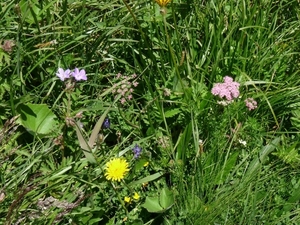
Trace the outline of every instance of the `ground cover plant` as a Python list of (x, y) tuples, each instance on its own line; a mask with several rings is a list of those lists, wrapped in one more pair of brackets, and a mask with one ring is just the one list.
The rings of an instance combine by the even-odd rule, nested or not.
[(0, 95), (2, 100), (0, 106), (0, 224), (221, 224), (299, 224), (300, 174), (299, 136), (300, 122), (299, 54), (300, 38), (300, 3), (296, 0), (271, 1), (227, 0), (141, 0), (137, 1), (119, 0), (104, 1), (88, 0), (29, 0), (13, 1), (3, 0), (0, 4)]

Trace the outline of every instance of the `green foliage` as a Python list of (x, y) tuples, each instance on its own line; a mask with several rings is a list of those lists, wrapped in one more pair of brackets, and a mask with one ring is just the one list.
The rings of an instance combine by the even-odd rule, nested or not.
[[(162, 9), (153, 0), (127, 1), (28, 0), (14, 1), (3, 0), (0, 4), (0, 112), (1, 116), (0, 131), (0, 223), (7, 224), (256, 224), (299, 224), (299, 130), (299, 41), (299, 4), (298, 0), (230, 1), (172, 0)], [(230, 102), (210, 92), (215, 84), (223, 81), (224, 76), (229, 76), (239, 83), (239, 97)], [(116, 157), (121, 157), (128, 162), (129, 171), (120, 182), (107, 180), (107, 162)], [(76, 81), (72, 76), (62, 81), (56, 75), (58, 69), (85, 69), (88, 81)], [(257, 103), (257, 108), (249, 111), (245, 104), (247, 98), (253, 98)], [(132, 149), (137, 145), (142, 149), (139, 156)], [(109, 117), (109, 127), (104, 126), (104, 122)]]
[(44, 104), (32, 104), (28, 103), (30, 104), (22, 104), (17, 108), (17, 112), (20, 116), (19, 118), (21, 126), (22, 125), (35, 135), (45, 135), (50, 133), (57, 129), (57, 124), (55, 120), (56, 118), (55, 114)]
[(166, 188), (164, 188), (160, 191), (160, 195), (155, 197), (146, 197), (145, 202), (142, 206), (142, 207), (146, 208), (148, 212), (157, 213), (162, 213), (168, 209), (173, 205), (174, 201), (174, 197), (172, 192)]

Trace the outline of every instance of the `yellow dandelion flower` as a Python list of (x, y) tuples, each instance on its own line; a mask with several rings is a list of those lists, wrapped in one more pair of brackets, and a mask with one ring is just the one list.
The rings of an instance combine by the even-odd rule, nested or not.
[(124, 202), (129, 203), (130, 203), (131, 199), (131, 198), (126, 196), (125, 198), (124, 196)]
[(105, 175), (107, 180), (118, 181), (120, 182), (123, 178), (124, 179), (125, 174), (129, 171), (128, 164), (126, 160), (121, 158), (115, 158), (106, 163), (106, 169), (105, 167), (106, 172)]
[(171, 0), (155, 0), (157, 4), (161, 7), (165, 7), (170, 1), (171, 3)]
[(138, 200), (140, 197), (138, 193), (136, 191), (133, 196), (133, 199)]

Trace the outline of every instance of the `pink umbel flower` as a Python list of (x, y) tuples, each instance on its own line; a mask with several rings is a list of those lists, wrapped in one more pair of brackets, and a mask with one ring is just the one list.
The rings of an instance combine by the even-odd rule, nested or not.
[(66, 79), (70, 78), (71, 72), (69, 69), (65, 70), (61, 68), (59, 68), (57, 73), (55, 74), (61, 79), (59, 80), (64, 81)]
[(79, 71), (78, 67), (77, 69), (76, 67), (72, 73), (73, 78), (74, 77), (76, 81), (85, 80), (86, 82), (87, 78), (86, 73), (84, 69), (83, 69)]
[(257, 102), (252, 98), (248, 98), (244, 101), (246, 105), (246, 107), (247, 107), (249, 111), (254, 110), (256, 107), (257, 109)]
[(118, 96), (116, 95), (121, 95), (122, 97), (120, 100), (121, 104), (123, 105), (127, 102), (133, 99), (133, 95), (132, 94), (134, 90), (134, 88), (138, 86), (138, 82), (136, 81), (137, 75), (135, 74), (133, 74), (129, 76), (122, 75), (121, 73), (118, 73), (116, 76), (115, 82), (118, 82), (118, 85), (114, 84), (113, 87), (114, 90), (111, 92), (115, 94), (115, 98)]
[(127, 101), (126, 100), (125, 98), (121, 98), (121, 101), (120, 99), (121, 104), (123, 104)]
[(228, 76), (225, 76), (223, 80), (225, 81), (222, 83), (216, 83), (212, 89), (211, 92), (213, 95), (218, 96), (221, 98), (225, 97), (227, 101), (231, 101), (239, 96), (240, 92), (239, 93), (239, 88), (240, 84), (232, 80), (234, 79)]

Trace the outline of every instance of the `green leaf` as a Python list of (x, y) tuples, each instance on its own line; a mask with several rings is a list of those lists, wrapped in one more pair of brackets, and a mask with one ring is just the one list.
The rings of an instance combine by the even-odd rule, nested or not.
[(69, 166), (65, 168), (64, 168), (50, 177), (51, 178), (47, 179), (49, 181), (54, 179), (58, 179), (59, 178), (63, 175), (68, 171), (73, 168), (71, 167), (73, 166)]
[(163, 188), (161, 192), (159, 197), (146, 197), (145, 203), (141, 205), (143, 206), (142, 207), (146, 208), (148, 212), (157, 213), (161, 213), (169, 209), (174, 203), (174, 196), (172, 191), (171, 191), (167, 188)]
[(103, 114), (98, 121), (94, 127), (91, 135), (88, 142), (89, 147), (92, 148), (97, 138), (102, 126), (103, 122), (107, 115), (110, 110), (110, 106)]
[(178, 108), (170, 110), (169, 110), (164, 113), (164, 116), (167, 118), (173, 117), (174, 116), (181, 112), (182, 111)]
[(142, 207), (146, 208), (148, 212), (158, 213), (159, 212), (163, 211), (163, 207), (159, 204), (159, 198), (157, 197), (146, 197), (145, 203), (141, 205), (143, 206)]
[[(129, 224), (131, 225), (143, 225), (144, 224), (142, 220), (138, 219), (134, 220), (134, 221)], [(128, 224), (130, 223), (125, 223)]]
[(137, 172), (144, 168), (145, 163), (149, 162), (148, 161), (147, 159), (143, 158), (139, 159), (138, 159), (135, 164), (134, 169), (136, 172)]
[(86, 158), (89, 162), (95, 164), (96, 162), (96, 160), (93, 154), (91, 149), (88, 145), (86, 139), (84, 138), (82, 133), (81, 130), (79, 121), (77, 121), (76, 124), (75, 128), (77, 136), (80, 146), (81, 147)]
[(141, 179), (137, 181), (135, 181), (129, 184), (129, 186), (133, 186), (135, 185), (144, 183), (152, 181), (159, 178), (160, 177), (164, 175), (165, 174), (161, 172), (157, 172), (159, 173), (156, 173)]
[(167, 188), (163, 188), (161, 193), (160, 196), (160, 203), (163, 208), (166, 209), (170, 207), (174, 204), (174, 196), (172, 191), (171, 191)]
[(19, 4), (22, 16), (25, 20), (26, 22), (30, 23), (34, 23), (41, 20), (41, 16), (40, 13), (41, 9), (38, 6), (39, 4), (37, 0), (21, 0)]
[(216, 178), (216, 184), (222, 184), (227, 178), (233, 167), (235, 166), (237, 158), (239, 154), (239, 152), (234, 152), (225, 163), (224, 167), (223, 168), (218, 174)]
[(54, 130), (55, 130), (57, 126), (55, 114), (49, 109), (47, 105), (43, 104), (33, 104), (27, 103), (29, 104), (22, 104), (18, 107), (17, 108), (17, 112), (21, 115), (18, 121), (19, 123), (29, 130), (29, 132), (40, 135), (45, 135), (50, 133)]
[(250, 165), (245, 175), (246, 180), (247, 179), (251, 179), (257, 172), (261, 167), (262, 165), (266, 160), (269, 154), (274, 150), (275, 150), (280, 141), (280, 137), (276, 137), (271, 143), (267, 145), (262, 148), (259, 154), (259, 157), (254, 158), (250, 164)]

